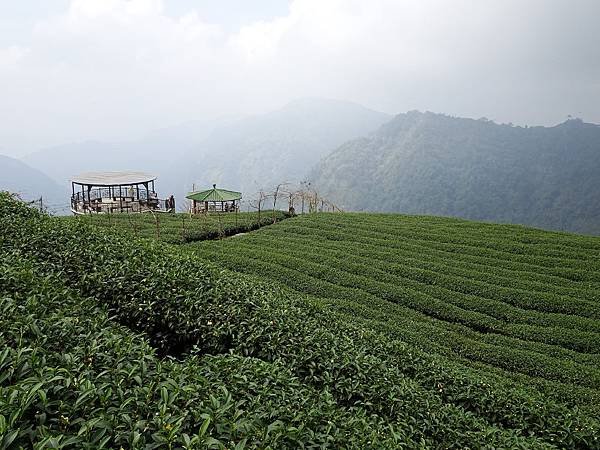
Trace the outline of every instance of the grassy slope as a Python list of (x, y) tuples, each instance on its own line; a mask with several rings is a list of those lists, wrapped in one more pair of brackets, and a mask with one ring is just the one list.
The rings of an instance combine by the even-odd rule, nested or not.
[(600, 239), (514, 226), (486, 224), (444, 218), (356, 214), (334, 215), (321, 214), (301, 217), (231, 240), (190, 244), (194, 252), (233, 269), (276, 281), (296, 292), (309, 295), (313, 302), (350, 320), (431, 353), (442, 355), (449, 360), (483, 370), (491, 376), (509, 379), (522, 385), (536, 388), (560, 401), (599, 414), (600, 394)]
[[(594, 344), (588, 349), (575, 331), (556, 343), (545, 342), (553, 336), (531, 332), (537, 340), (514, 337), (524, 330), (491, 331), (500, 324), (456, 305), (445, 309), (433, 294), (414, 302), (414, 292), (393, 290), (402, 285), (365, 271), (358, 280), (345, 263), (357, 262), (359, 245), (351, 244), (338, 260), (325, 252), (326, 244), (347, 243), (355, 238), (370, 241), (365, 230), (385, 226), (382, 216), (304, 216), (236, 239), (195, 245), (192, 253), (173, 247), (101, 233), (85, 223), (44, 218), (0, 197), (1, 307), (0, 341), (7, 350), (0, 358), (4, 376), (0, 379), (0, 429), (15, 442), (26, 446), (49, 439), (72, 440), (71, 446), (95, 448), (105, 438), (108, 446), (159, 445), (186, 446), (186, 439), (196, 439), (196, 446), (281, 448), (350, 446), (358, 448), (443, 447), (598, 448), (598, 423), (583, 393), (597, 393)], [(557, 287), (588, 293), (570, 306), (571, 312), (540, 312), (543, 317), (594, 338), (596, 320), (592, 287), (596, 281), (594, 261), (571, 261), (569, 270), (553, 267), (546, 258), (570, 259), (558, 253), (593, 253), (595, 243), (568, 236), (562, 245), (549, 244), (547, 255), (516, 263), (521, 267), (545, 267), (549, 270), (531, 271), (536, 283), (554, 280)], [(483, 335), (554, 349), (563, 357), (538, 351), (543, 360), (570, 361), (566, 355), (580, 354), (577, 369), (587, 368), (572, 384), (566, 383), (550, 363), (536, 379), (560, 388), (578, 390), (573, 400), (560, 391), (550, 398), (526, 383), (515, 383), (512, 373), (533, 380), (535, 376), (472, 357), (498, 344), (486, 343), (482, 351), (477, 345)], [(195, 252), (230, 265), (313, 294), (311, 299), (214, 266), (195, 256)], [(310, 234), (321, 235), (325, 264), (307, 251), (317, 246)], [(443, 220), (414, 219), (420, 236)], [(560, 309), (563, 292), (545, 297), (544, 308)], [(351, 270), (382, 270), (371, 257), (368, 264), (353, 266)], [(411, 278), (385, 266), (389, 276)], [(180, 362), (159, 358), (163, 354), (179, 356)], [(466, 340), (448, 346), (464, 332)], [(513, 352), (508, 345), (498, 357)], [(76, 325), (71, 335), (62, 328)], [(457, 311), (470, 317), (465, 324)], [(500, 241), (493, 252), (503, 253)], [(528, 296), (515, 297), (515, 301), (527, 301)], [(251, 244), (266, 236), (267, 242)], [(123, 358), (132, 352), (139, 358)]]

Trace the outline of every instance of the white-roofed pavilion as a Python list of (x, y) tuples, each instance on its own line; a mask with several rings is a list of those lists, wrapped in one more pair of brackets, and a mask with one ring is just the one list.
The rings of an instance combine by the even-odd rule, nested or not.
[(155, 181), (157, 176), (152, 174), (134, 171), (124, 172), (89, 172), (78, 175), (71, 179), (72, 190), (71, 209), (74, 214), (129, 212), (162, 211), (174, 211), (175, 207), (173, 196), (166, 200), (160, 200), (155, 190)]

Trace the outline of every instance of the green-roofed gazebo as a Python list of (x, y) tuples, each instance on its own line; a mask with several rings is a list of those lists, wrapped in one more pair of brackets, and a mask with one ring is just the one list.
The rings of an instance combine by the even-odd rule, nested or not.
[(239, 209), (239, 202), (243, 195), (239, 192), (216, 188), (216, 184), (213, 184), (213, 188), (208, 190), (191, 192), (185, 198), (192, 200), (192, 211), (195, 215), (197, 213), (218, 212), (237, 212)]

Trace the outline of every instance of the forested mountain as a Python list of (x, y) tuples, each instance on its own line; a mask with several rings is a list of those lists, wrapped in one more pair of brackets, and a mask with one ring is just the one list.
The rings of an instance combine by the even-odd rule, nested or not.
[(349, 210), (384, 211), (418, 214), (457, 216), (471, 219), (526, 224), (551, 229), (600, 234), (600, 126), (573, 119), (553, 127), (519, 127), (497, 124), (485, 119), (475, 120), (430, 113), (411, 112), (399, 115), (369, 136), (348, 142), (321, 161), (310, 177), (321, 193)]
[(249, 117), (218, 128), (201, 144), (189, 150), (179, 165), (170, 172), (179, 182), (186, 181), (189, 189), (192, 182), (201, 187), (209, 187), (213, 183), (251, 195), (261, 188), (271, 188), (279, 182), (297, 182), (302, 180), (315, 162), (346, 141), (370, 133), (389, 120), (392, 116), (371, 110), (354, 103), (333, 100), (315, 99), (302, 99), (290, 103), (281, 109), (264, 114)]
[(18, 194), (22, 199), (30, 201), (42, 197), (45, 203), (52, 211), (61, 212), (68, 209), (69, 201), (67, 194), (67, 185), (61, 187), (49, 177), (43, 173), (29, 166), (21, 161), (4, 155), (0, 155), (0, 191), (7, 191)]

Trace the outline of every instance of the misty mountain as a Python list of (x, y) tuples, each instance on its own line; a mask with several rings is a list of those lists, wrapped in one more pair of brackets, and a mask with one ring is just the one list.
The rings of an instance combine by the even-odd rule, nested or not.
[(170, 172), (185, 182), (184, 187), (189, 190), (194, 182), (197, 188), (206, 188), (215, 183), (228, 189), (241, 190), (247, 198), (262, 188), (271, 189), (280, 182), (301, 182), (315, 162), (346, 141), (371, 132), (390, 119), (389, 115), (371, 110), (357, 104), (341, 101), (317, 99), (305, 99), (292, 102), (279, 110), (246, 118), (218, 128), (201, 144), (187, 153), (179, 166)]
[(187, 150), (194, 148), (207, 137), (214, 128), (234, 119), (226, 118), (206, 121), (193, 121), (153, 131), (140, 139), (123, 142), (95, 141), (87, 141), (67, 144), (40, 150), (21, 158), (25, 163), (46, 173), (54, 180), (61, 185), (68, 185), (68, 180), (73, 176), (83, 172), (94, 171), (110, 171), (129, 170), (144, 171), (162, 175), (172, 167), (174, 163), (181, 159)]
[(12, 193), (17, 193), (24, 200), (30, 201), (42, 197), (44, 203), (52, 212), (63, 213), (68, 210), (69, 200), (67, 196), (67, 186), (61, 186), (42, 172), (31, 167), (19, 160), (5, 156), (0, 155), (0, 191), (8, 191)]
[(73, 175), (87, 171), (132, 170), (153, 172), (158, 175), (157, 189), (162, 197), (173, 193), (180, 203), (194, 184), (199, 189), (208, 188), (214, 183), (229, 189), (241, 190), (247, 199), (260, 188), (272, 188), (276, 183), (300, 181), (318, 160), (343, 143), (372, 131), (390, 119), (389, 115), (371, 110), (353, 103), (333, 100), (306, 99), (292, 102), (280, 109), (265, 114), (241, 118), (227, 118), (211, 121), (197, 121), (152, 132), (142, 139), (125, 142), (90, 141), (65, 145), (41, 150), (23, 158), (24, 162), (46, 173), (61, 185), (68, 185), (68, 181)]
[(526, 224), (546, 228), (600, 234), (600, 126), (574, 119), (553, 127), (517, 127), (497, 124), (485, 119), (476, 120), (450, 117), (431, 113), (408, 112), (397, 116), (371, 135), (348, 142), (323, 159), (313, 171), (310, 177), (321, 193), (349, 210), (383, 211), (465, 217), (469, 219)]

